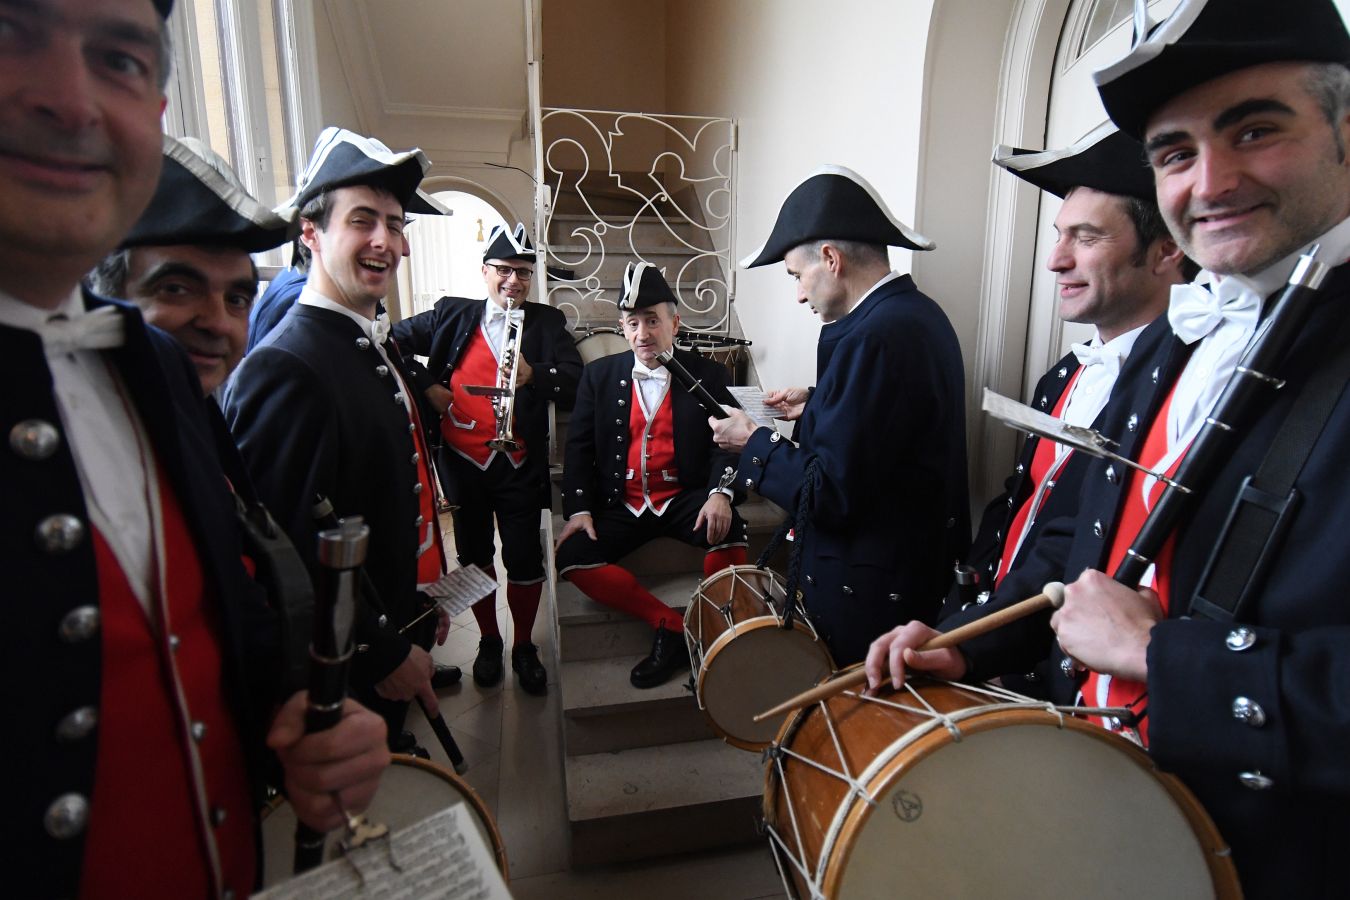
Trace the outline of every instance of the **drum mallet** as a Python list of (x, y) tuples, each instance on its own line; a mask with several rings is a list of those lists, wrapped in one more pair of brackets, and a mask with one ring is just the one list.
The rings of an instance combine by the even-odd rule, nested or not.
[[(1051, 582), (1045, 585), (1041, 594), (1012, 605), (935, 637), (916, 649), (920, 652), (949, 648), (994, 630), (1004, 625), (1038, 612), (1062, 606), (1065, 586), (1060, 582)], [(867, 685), (867, 673), (860, 667), (837, 678), (827, 681), (753, 717), (757, 722), (801, 708), (844, 692), (851, 688)]]

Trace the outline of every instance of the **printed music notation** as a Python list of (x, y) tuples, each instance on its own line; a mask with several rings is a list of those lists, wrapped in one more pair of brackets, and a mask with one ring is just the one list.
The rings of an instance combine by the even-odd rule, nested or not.
[(418, 585), (418, 589), (437, 601), (452, 617), (462, 612), (489, 593), (496, 591), (497, 583), (475, 564), (458, 568), (442, 576), (437, 581)]
[(508, 900), (512, 897), (496, 864), (493, 853), (480, 831), (467, 804), (458, 803), (420, 822), (397, 831), (386, 839), (373, 841), (337, 859), (253, 896), (255, 900), (307, 900), (311, 898), (381, 900)]
[(729, 386), (728, 391), (739, 406), (757, 425), (772, 428), (775, 411), (764, 403), (765, 393), (762, 389), (751, 386)]

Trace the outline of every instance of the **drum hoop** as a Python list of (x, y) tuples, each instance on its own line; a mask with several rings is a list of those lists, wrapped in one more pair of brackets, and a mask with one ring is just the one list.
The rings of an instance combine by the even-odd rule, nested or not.
[[(785, 587), (785, 583), (780, 575), (772, 569), (745, 564), (725, 567), (701, 580), (696, 587), (683, 615), (685, 643), (694, 669), (702, 670), (711, 647), (706, 650), (702, 647), (702, 618), (696, 615), (697, 603), (704, 602), (720, 613), (721, 609), (705, 595), (704, 588), (727, 578), (734, 578), (745, 572), (754, 572), (758, 576), (767, 578), (770, 584), (779, 584)], [(728, 629), (719, 635), (718, 640), (729, 631), (735, 633), (739, 625), (735, 622), (728, 622)], [(772, 616), (780, 623), (782, 618), (770, 603), (766, 603)], [(807, 625), (815, 639), (820, 640), (813, 626), (808, 620)], [(700, 695), (698, 701), (700, 710), (704, 709)], [(750, 617), (746, 622), (762, 617)]]
[[(776, 616), (758, 616), (741, 621), (742, 632), (736, 633), (730, 628), (717, 637), (702, 656), (695, 685), (695, 696), (700, 710), (704, 712), (708, 722), (724, 741), (740, 749), (758, 752), (771, 745), (773, 741), (762, 743), (747, 742), (724, 733), (707, 714), (704, 698), (704, 680), (717, 654), (727, 646), (739, 635), (769, 627), (781, 629), (781, 618)], [(810, 626), (798, 620), (793, 620), (793, 631), (811, 638), (821, 651), (828, 671), (833, 671), (833, 662), (827, 649)]]

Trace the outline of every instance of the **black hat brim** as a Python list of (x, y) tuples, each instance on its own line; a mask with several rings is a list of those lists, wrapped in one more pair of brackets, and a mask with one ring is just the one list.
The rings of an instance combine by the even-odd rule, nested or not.
[(1061, 150), (1039, 151), (1001, 147), (995, 153), (994, 163), (1042, 190), (1063, 198), (1076, 187), (1084, 187), (1110, 194), (1154, 201), (1156, 196), (1154, 177), (1145, 157), (1143, 147), (1137, 140), (1108, 124), (1095, 130), (1073, 146)]

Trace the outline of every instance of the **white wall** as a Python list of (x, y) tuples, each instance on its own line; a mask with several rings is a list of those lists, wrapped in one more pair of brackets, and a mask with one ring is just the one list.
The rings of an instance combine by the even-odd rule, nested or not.
[[(735, 117), (739, 122), (738, 186), (734, 249), (739, 258), (765, 241), (785, 194), (813, 169), (828, 162), (852, 167), (870, 180), (897, 216), (925, 233), (924, 222), (914, 222), (924, 61), (933, 0), (835, 0), (827, 5), (810, 0), (681, 0), (667, 5), (667, 108), (670, 113)], [(795, 304), (795, 287), (780, 264), (736, 273), (736, 309), (746, 334), (755, 342), (751, 354), (765, 386), (814, 384), (818, 321), (808, 309)], [(909, 254), (893, 251), (893, 263), (904, 272), (910, 266)], [(941, 246), (943, 235), (927, 234)]]

